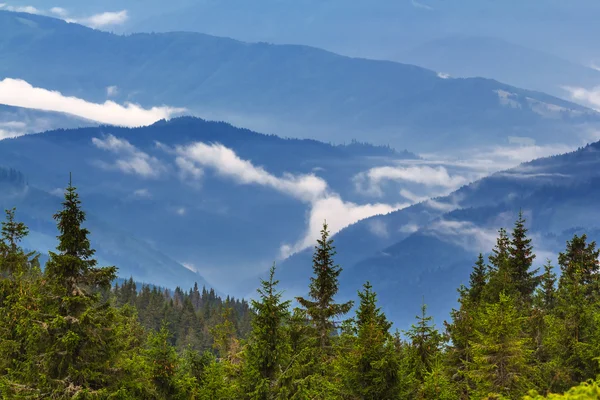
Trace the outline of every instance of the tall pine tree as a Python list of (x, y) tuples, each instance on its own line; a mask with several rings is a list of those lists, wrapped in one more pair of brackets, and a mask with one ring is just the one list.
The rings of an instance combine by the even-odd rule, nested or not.
[(535, 257), (531, 243), (531, 238), (527, 237), (528, 230), (525, 225), (526, 221), (523, 215), (522, 211), (520, 211), (512, 233), (512, 237), (509, 249), (509, 262), (512, 285), (520, 302), (525, 305), (529, 305), (532, 300), (532, 296), (539, 281), (537, 274), (538, 270), (531, 270), (532, 265)]
[(282, 301), (282, 293), (277, 291), (278, 281), (274, 279), (275, 271), (274, 264), (269, 272), (269, 280), (261, 280), (261, 286), (258, 290), (259, 300), (252, 300), (251, 304), (255, 314), (252, 324), (252, 329), (246, 351), (246, 365), (248, 382), (246, 382), (246, 392), (250, 398), (258, 400), (265, 400), (273, 397), (273, 390), (272, 386), (277, 374), (288, 360), (291, 351), (285, 325), (289, 320), (290, 316), (289, 311), (290, 301)]
[(336, 327), (336, 322), (334, 319), (348, 313), (352, 307), (353, 302), (349, 301), (345, 303), (335, 303), (335, 297), (339, 288), (338, 278), (342, 270), (339, 266), (334, 264), (335, 248), (329, 233), (327, 223), (325, 222), (321, 231), (321, 238), (317, 240), (313, 257), (313, 269), (314, 275), (311, 279), (309, 294), (309, 299), (297, 296), (297, 300), (305, 310), (316, 332), (320, 348), (327, 353), (330, 345), (330, 337)]

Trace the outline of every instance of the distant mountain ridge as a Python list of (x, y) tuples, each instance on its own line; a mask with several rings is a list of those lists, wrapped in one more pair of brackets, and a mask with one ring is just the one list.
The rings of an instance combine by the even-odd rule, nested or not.
[(581, 139), (568, 134), (599, 123), (600, 117), (592, 110), (540, 93), (522, 90), (488, 79), (441, 79), (436, 72), (419, 67), (391, 62), (349, 58), (306, 46), (254, 44), (194, 33), (138, 34), (119, 36), (46, 17), (0, 11), (0, 51), (4, 60), (0, 67), (0, 76), (24, 79), (32, 85), (97, 102), (105, 102), (107, 87), (116, 86), (119, 90), (112, 100), (121, 102), (132, 101), (148, 107), (165, 104), (185, 108), (198, 115), (284, 136), (305, 137), (341, 143), (354, 139), (419, 151), (430, 151), (441, 146), (451, 150), (467, 146), (507, 144), (508, 136), (528, 136), (542, 143), (555, 142), (566, 138), (580, 143)]
[[(363, 282), (370, 280), (385, 305), (386, 311), (396, 323), (406, 326), (418, 312), (422, 295), (436, 318), (445, 317), (457, 298), (456, 287), (467, 283), (471, 268), (479, 252), (489, 253), (494, 245), (498, 229), (503, 227), (510, 231), (520, 209), (524, 210), (538, 255), (537, 265), (544, 263), (546, 257), (556, 260), (556, 256), (573, 233), (587, 232), (591, 240), (600, 240), (600, 218), (596, 211), (600, 195), (600, 142), (595, 142), (576, 151), (560, 155), (538, 159), (492, 175), (462, 187), (448, 196), (432, 199), (439, 204), (457, 204), (454, 210), (449, 212), (436, 206), (429, 200), (386, 215), (375, 216), (361, 221), (344, 229), (333, 237), (338, 253), (336, 260), (343, 268), (341, 298), (351, 298)], [(281, 266), (282, 283), (292, 295), (302, 291), (308, 281), (311, 249), (285, 260)], [(384, 238), (371, 229), (375, 222), (390, 234)]]
[[(281, 245), (298, 241), (306, 230), (307, 204), (287, 194), (259, 184), (244, 184), (207, 167), (195, 177), (183, 174), (173, 149), (197, 143), (209, 145), (218, 143), (253, 165), (274, 177), (304, 176), (312, 174), (327, 183), (329, 190), (347, 200), (360, 204), (366, 200), (355, 192), (352, 178), (364, 169), (388, 164), (394, 160), (417, 159), (417, 154), (356, 142), (345, 145), (334, 145), (307, 139), (285, 139), (272, 135), (261, 134), (220, 122), (212, 122), (190, 117), (181, 117), (140, 128), (125, 128), (106, 126), (51, 131), (0, 141), (0, 165), (22, 171), (31, 189), (17, 196), (4, 195), (1, 207), (16, 206), (25, 221), (32, 223), (33, 237), (28, 249), (52, 248), (55, 225), (50, 218), (57, 207), (70, 170), (89, 216), (90, 229), (102, 258), (123, 268), (125, 274), (146, 282), (169, 287), (190, 285), (195, 269), (212, 286), (231, 294), (247, 294), (254, 289), (258, 275), (278, 259)], [(161, 175), (141, 175), (132, 172), (133, 166), (143, 162), (160, 169)], [(108, 143), (111, 139), (117, 154), (98, 146), (98, 139)], [(228, 152), (223, 162), (233, 160)], [(270, 182), (277, 178), (259, 178)]]

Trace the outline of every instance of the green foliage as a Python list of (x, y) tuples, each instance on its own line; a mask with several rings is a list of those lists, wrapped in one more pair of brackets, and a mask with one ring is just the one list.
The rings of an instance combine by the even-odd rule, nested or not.
[(377, 295), (368, 281), (357, 295), (360, 301), (354, 317), (340, 324), (335, 320), (349, 312), (353, 302), (335, 303), (341, 268), (333, 263), (335, 251), (325, 224), (315, 250), (309, 299), (298, 298), (301, 307), (289, 312), (290, 304), (277, 289), (274, 266), (258, 290), (258, 298), (249, 304), (243, 300), (218, 297), (212, 289), (166, 290), (126, 280), (110, 288), (116, 273), (115, 267), (98, 268), (84, 223), (85, 217), (76, 189), (69, 184), (62, 210), (57, 213), (58, 245), (42, 272), (37, 254), (25, 252), (20, 246), (29, 229), (16, 219), (15, 209), (7, 210), (0, 240), (0, 399), (200, 399), (213, 400), (338, 399), (351, 400), (386, 399), (575, 399), (600, 398), (598, 358), (600, 354), (600, 250), (584, 236), (574, 236), (558, 259), (561, 274), (558, 280), (549, 261), (540, 277), (532, 267), (534, 256), (521, 213), (510, 238), (502, 228), (487, 265), (480, 254), (470, 275), (469, 286), (459, 287), (458, 309), (453, 309), (445, 332), (438, 332), (424, 304), (415, 324), (404, 335), (390, 335), (391, 324), (377, 303)]
[(315, 330), (322, 351), (328, 351), (331, 342), (330, 339), (335, 327), (335, 323), (334, 318), (342, 316), (349, 312), (353, 305), (352, 301), (339, 304), (334, 302), (334, 298), (339, 289), (338, 278), (342, 270), (339, 266), (334, 264), (333, 257), (336, 253), (333, 244), (333, 240), (329, 238), (328, 225), (324, 223), (321, 233), (321, 238), (317, 240), (317, 244), (313, 258), (313, 271), (314, 275), (311, 279), (309, 294), (310, 300), (299, 296), (297, 300), (305, 309), (308, 316)]

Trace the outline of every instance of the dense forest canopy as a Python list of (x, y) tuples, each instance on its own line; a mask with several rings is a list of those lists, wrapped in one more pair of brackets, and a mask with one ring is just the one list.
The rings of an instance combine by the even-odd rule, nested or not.
[(58, 230), (58, 245), (42, 269), (39, 255), (19, 247), (29, 229), (18, 220), (14, 209), (8, 210), (2, 226), (0, 247), (0, 395), (2, 399), (432, 399), (600, 398), (598, 381), (600, 345), (600, 250), (584, 236), (574, 235), (558, 258), (558, 271), (549, 261), (542, 270), (532, 269), (535, 255), (522, 214), (510, 232), (500, 228), (497, 243), (487, 261), (481, 254), (473, 266), (469, 284), (458, 289), (459, 306), (441, 326), (434, 323), (423, 303), (422, 312), (408, 330), (391, 332), (391, 324), (378, 306), (376, 289), (367, 281), (358, 293), (354, 315), (349, 315), (354, 302), (336, 303), (342, 268), (335, 263), (335, 248), (325, 223), (313, 255), (313, 276), (306, 296), (297, 298), (298, 307), (293, 308), (278, 288), (275, 265), (261, 283), (256, 300), (221, 299), (213, 290), (196, 286), (188, 291), (179, 288), (172, 292), (126, 280), (115, 284), (117, 267), (97, 267), (78, 193), (71, 184), (66, 190), (62, 209), (54, 215)]

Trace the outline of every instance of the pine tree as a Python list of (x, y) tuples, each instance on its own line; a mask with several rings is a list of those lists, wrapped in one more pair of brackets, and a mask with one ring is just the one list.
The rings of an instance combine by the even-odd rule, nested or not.
[(513, 273), (512, 275), (509, 262), (510, 254), (510, 240), (505, 229), (500, 228), (496, 244), (489, 257), (490, 265), (488, 269), (489, 273), (488, 283), (485, 287), (483, 295), (483, 299), (488, 302), (494, 302), (498, 301), (500, 293), (504, 292), (508, 294), (514, 294)]
[(0, 241), (0, 277), (14, 276), (25, 273), (39, 265), (38, 259), (39, 255), (36, 256), (35, 253), (26, 253), (20, 248), (20, 243), (30, 232), (23, 222), (15, 222), (15, 208), (5, 211), (7, 220), (2, 222), (1, 236)]
[(470, 275), (469, 288), (469, 299), (473, 302), (477, 302), (480, 300), (486, 284), (487, 284), (488, 274), (488, 266), (485, 265), (485, 262), (482, 254), (480, 253), (473, 269)]
[(476, 385), (475, 398), (481, 398), (493, 394), (516, 398), (525, 394), (532, 387), (531, 380), (532, 371), (530, 365), (531, 353), (530, 344), (523, 331), (525, 319), (521, 317), (513, 299), (501, 292), (498, 302), (486, 305), (479, 314), (475, 326), (475, 335), (471, 343), (473, 354), (473, 360), (469, 365), (467, 375)]
[(116, 276), (116, 267), (96, 268), (97, 261), (93, 257), (96, 251), (91, 248), (88, 236), (90, 231), (82, 227), (85, 217), (85, 213), (81, 208), (81, 202), (74, 186), (70, 183), (66, 189), (63, 209), (54, 215), (60, 235), (58, 237), (59, 243), (57, 247), (58, 253), (50, 252), (50, 259), (46, 266), (45, 275), (56, 287), (61, 289), (64, 298), (62, 304), (62, 316), (80, 312), (99, 289), (107, 290)]
[(556, 283), (557, 279), (556, 275), (553, 271), (554, 267), (552, 265), (550, 260), (548, 260), (544, 266), (544, 272), (540, 278), (540, 285), (536, 292), (536, 305), (546, 313), (550, 312), (554, 309), (556, 302)]
[(360, 303), (356, 315), (356, 320), (353, 326), (356, 336), (350, 354), (346, 356), (348, 365), (344, 374), (351, 393), (357, 398), (374, 400), (379, 399), (393, 399), (399, 396), (399, 361), (393, 345), (392, 338), (389, 332), (391, 324), (377, 305), (376, 293), (372, 291), (372, 286), (367, 281), (362, 292), (358, 292)]
[(255, 300), (251, 301), (255, 314), (252, 324), (252, 330), (246, 352), (246, 368), (248, 372), (247, 376), (252, 380), (246, 384), (246, 391), (252, 399), (270, 399), (273, 391), (272, 385), (276, 378), (277, 373), (288, 360), (290, 352), (289, 340), (285, 325), (288, 321), (290, 316), (289, 311), (290, 301), (281, 301), (282, 293), (277, 291), (278, 281), (274, 279), (275, 271), (275, 264), (270, 268), (269, 280), (261, 280), (261, 288), (258, 289), (259, 301)]
[(330, 342), (330, 337), (336, 327), (334, 318), (341, 316), (349, 312), (353, 305), (352, 301), (339, 304), (334, 302), (334, 298), (338, 291), (339, 286), (338, 278), (342, 270), (339, 266), (334, 264), (333, 258), (336, 253), (333, 244), (333, 240), (329, 238), (329, 233), (327, 223), (324, 223), (321, 233), (321, 238), (317, 240), (317, 244), (313, 258), (313, 269), (314, 275), (311, 279), (309, 295), (310, 300), (299, 296), (297, 300), (306, 311), (315, 329), (320, 347), (322, 351), (329, 352)]
[(512, 233), (512, 238), (509, 249), (509, 261), (511, 281), (520, 302), (526, 305), (531, 304), (532, 296), (539, 281), (537, 276), (538, 270), (530, 271), (532, 265), (535, 257), (531, 243), (531, 238), (526, 237), (528, 231), (525, 225), (525, 221), (522, 211), (520, 211)]
[(412, 325), (410, 330), (405, 333), (410, 340), (412, 367), (413, 372), (417, 381), (422, 382), (428, 372), (431, 372), (432, 367), (436, 359), (439, 355), (443, 341), (443, 337), (435, 327), (433, 323), (433, 317), (427, 315), (427, 307), (424, 301), (421, 310), (421, 315), (416, 316), (418, 322)]
[(59, 231), (57, 253), (50, 252), (50, 259), (45, 268), (46, 313), (53, 316), (47, 322), (47, 337), (42, 345), (44, 353), (41, 374), (49, 380), (58, 392), (71, 390), (63, 385), (74, 385), (80, 387), (98, 387), (106, 384), (104, 380), (108, 378), (107, 364), (118, 354), (118, 313), (108, 303), (100, 304), (100, 290), (108, 290), (116, 272), (116, 267), (96, 268), (96, 262), (88, 237), (89, 231), (81, 226), (85, 219), (78, 194), (70, 183), (65, 194), (63, 209), (54, 216)]
[(567, 242), (567, 247), (565, 252), (560, 253), (558, 259), (561, 270), (561, 274), (560, 283), (577, 280), (579, 284), (585, 287), (585, 294), (591, 298), (600, 299), (600, 265), (598, 259), (600, 255), (600, 250), (596, 249), (596, 242), (587, 243), (587, 237), (584, 233), (582, 236), (574, 235), (573, 239)]

